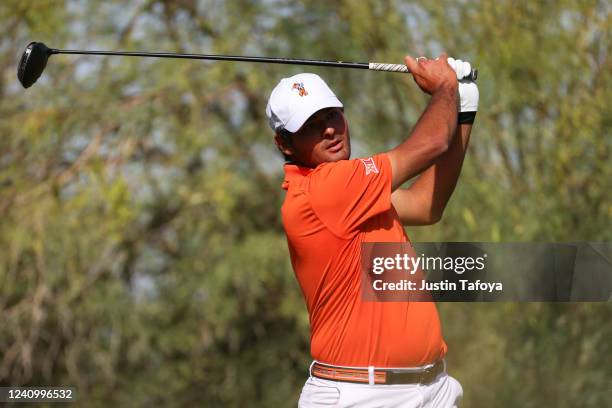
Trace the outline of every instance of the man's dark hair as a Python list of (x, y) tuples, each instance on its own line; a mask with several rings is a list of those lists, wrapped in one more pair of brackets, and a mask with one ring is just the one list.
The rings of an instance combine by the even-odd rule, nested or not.
[[(287, 131), (289, 130), (283, 129), (278, 130), (278, 134), (283, 141), (287, 146), (293, 146), (293, 139), (294, 133)], [(281, 152), (283, 155), (286, 162), (291, 162), (292, 160), (291, 156), (289, 156)]]

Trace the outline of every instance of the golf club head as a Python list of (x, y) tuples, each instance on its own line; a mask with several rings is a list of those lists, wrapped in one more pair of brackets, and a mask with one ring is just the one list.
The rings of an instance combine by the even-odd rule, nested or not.
[(28, 88), (35, 83), (42, 73), (47, 63), (48, 58), (51, 54), (51, 50), (44, 44), (40, 42), (30, 42), (23, 53), (19, 63), (17, 77), (24, 88)]

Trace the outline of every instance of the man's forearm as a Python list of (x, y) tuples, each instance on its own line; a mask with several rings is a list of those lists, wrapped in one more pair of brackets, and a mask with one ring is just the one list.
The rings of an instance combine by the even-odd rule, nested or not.
[(417, 122), (411, 136), (413, 138), (418, 138), (426, 135), (425, 143), (440, 143), (449, 147), (454, 137), (457, 126), (457, 119), (456, 108), (458, 95), (456, 88), (445, 88), (432, 96), (427, 108)]
[(400, 219), (404, 225), (429, 225), (439, 221), (456, 185), (468, 144), (472, 125), (462, 124), (457, 127), (456, 135), (448, 150), (436, 160), (434, 164), (424, 171), (408, 189), (396, 189), (392, 195), (392, 203), (397, 212)]
[(419, 119), (409, 138), (389, 153), (389, 157), (392, 162), (393, 174), (393, 190), (428, 167), (446, 152), (451, 144), (457, 128), (457, 88), (447, 87), (433, 94), (426, 109)]
[(456, 136), (446, 152), (437, 159), (433, 165), (420, 175), (410, 188), (416, 194), (423, 198), (422, 202), (430, 203), (430, 213), (435, 220), (440, 218), (454, 190), (458, 180), (469, 142), (472, 126), (471, 124), (461, 124), (457, 126)]

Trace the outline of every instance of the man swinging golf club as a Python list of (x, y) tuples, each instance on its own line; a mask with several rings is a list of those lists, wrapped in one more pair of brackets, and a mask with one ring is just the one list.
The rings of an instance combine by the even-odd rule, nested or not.
[[(351, 159), (349, 127), (343, 112), (343, 104), (319, 76), (305, 73), (282, 79), (272, 92), (266, 110), (270, 125), (275, 133), (275, 143), (286, 159), (283, 187), (286, 191), (282, 214), (293, 268), (302, 290), (310, 317), (312, 366), (299, 401), (299, 407), (337, 406), (432, 407), (455, 407), (462, 394), (461, 385), (446, 373), (444, 358), (447, 348), (442, 336), (436, 305), (430, 302), (365, 302), (360, 295), (360, 266), (361, 244), (365, 242), (409, 242), (402, 225), (428, 225), (438, 221), (454, 189), (461, 169), (478, 103), (478, 88), (474, 82), (462, 79), (472, 70), (468, 63), (443, 56), (434, 60), (405, 56), (405, 63), (418, 86), (432, 98), (409, 136), (394, 149), (365, 158)], [(417, 180), (407, 190), (398, 187), (418, 174)]]

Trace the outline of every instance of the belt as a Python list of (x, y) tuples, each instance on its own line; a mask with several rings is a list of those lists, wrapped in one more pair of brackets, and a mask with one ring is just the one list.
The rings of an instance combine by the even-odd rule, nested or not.
[[(395, 384), (427, 384), (433, 382), (439, 374), (445, 371), (445, 365), (443, 360), (439, 360), (433, 366), (426, 368), (417, 370), (413, 369), (389, 369), (379, 368), (373, 370), (373, 376), (374, 384), (384, 384), (388, 385)], [(311, 375), (318, 378), (329, 380), (354, 383), (369, 383), (369, 370), (365, 369), (341, 367), (315, 362), (312, 366)]]

